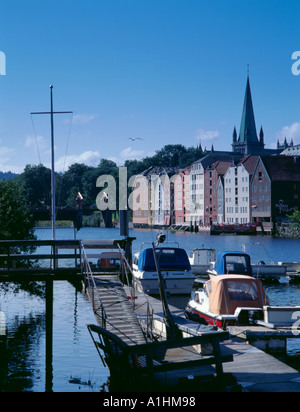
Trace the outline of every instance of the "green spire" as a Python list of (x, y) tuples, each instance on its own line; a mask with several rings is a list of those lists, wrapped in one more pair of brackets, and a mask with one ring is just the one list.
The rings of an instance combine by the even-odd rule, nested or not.
[(249, 74), (248, 75), (246, 89), (243, 109), (241, 122), (240, 131), (238, 142), (243, 143), (257, 143), (258, 141), (254, 114), (252, 100), (251, 91), (250, 87)]

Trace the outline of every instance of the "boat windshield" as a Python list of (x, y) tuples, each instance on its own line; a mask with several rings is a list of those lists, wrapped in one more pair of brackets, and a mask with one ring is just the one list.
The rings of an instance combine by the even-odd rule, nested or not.
[(248, 301), (246, 302), (253, 301), (257, 301), (258, 299), (258, 292), (256, 283), (247, 281), (248, 282), (244, 282), (240, 281), (239, 282), (233, 281), (228, 281), (227, 284), (228, 293), (230, 300), (235, 301)]
[(250, 260), (247, 255), (227, 255), (223, 258), (225, 259), (224, 272), (226, 274), (251, 274), (251, 269)]
[[(191, 269), (187, 254), (185, 250), (180, 248), (156, 248), (155, 252), (158, 263), (161, 270), (186, 270), (190, 271)], [(145, 249), (140, 253), (138, 265), (139, 270), (150, 271), (155, 271), (156, 269), (153, 253), (153, 249)]]

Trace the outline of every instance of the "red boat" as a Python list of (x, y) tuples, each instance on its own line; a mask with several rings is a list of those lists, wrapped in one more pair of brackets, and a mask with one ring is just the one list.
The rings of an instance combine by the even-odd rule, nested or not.
[(215, 325), (222, 329), (226, 330), (227, 326), (238, 325), (245, 325), (254, 324), (255, 320), (263, 320), (264, 316), (263, 307), (269, 304), (269, 299), (260, 280), (246, 275), (238, 275), (221, 275), (215, 276), (204, 284), (203, 288), (195, 292), (194, 296), (188, 303), (186, 310), (187, 317), (202, 322), (206, 321), (208, 324)]

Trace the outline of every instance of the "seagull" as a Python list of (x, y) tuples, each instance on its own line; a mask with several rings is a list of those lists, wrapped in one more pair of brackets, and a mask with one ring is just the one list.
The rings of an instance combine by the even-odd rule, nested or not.
[(138, 140), (144, 140), (142, 138), (136, 137), (138, 138), (133, 137), (129, 137), (128, 139), (133, 141)]

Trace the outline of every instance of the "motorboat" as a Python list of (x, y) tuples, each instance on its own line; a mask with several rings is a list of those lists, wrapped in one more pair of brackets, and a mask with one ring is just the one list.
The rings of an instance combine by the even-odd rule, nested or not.
[(120, 252), (102, 252), (99, 256), (97, 263), (97, 267), (102, 271), (119, 271), (122, 257)]
[(157, 262), (164, 281), (165, 292), (170, 295), (190, 295), (194, 284), (195, 277), (192, 273), (190, 264), (187, 253), (184, 249), (175, 247), (156, 247), (154, 248), (145, 248), (140, 252), (135, 254), (132, 267), (133, 278), (136, 289), (140, 292), (144, 292), (153, 295), (157, 295), (160, 293), (159, 288), (158, 276), (156, 264), (154, 256), (154, 249)]
[(259, 264), (253, 264), (251, 265), (252, 269), (252, 274), (254, 277), (258, 277), (264, 280), (279, 280), (281, 276), (286, 276), (287, 270), (287, 266), (285, 265), (267, 264), (263, 261), (261, 261), (257, 263)]
[(243, 252), (219, 252), (216, 261), (212, 263), (212, 268), (208, 270), (209, 276), (211, 278), (217, 275), (230, 274), (235, 274), (252, 276), (252, 272), (251, 261), (250, 257), (247, 253)]
[(216, 253), (214, 249), (208, 249), (204, 248), (200, 249), (196, 248), (192, 250), (191, 249), (189, 260), (191, 265), (192, 273), (197, 276), (208, 276), (208, 272), (207, 272), (211, 267), (213, 262), (215, 262), (216, 258)]
[(227, 326), (253, 325), (255, 321), (264, 319), (264, 306), (269, 304), (269, 300), (267, 295), (260, 280), (247, 275), (219, 275), (212, 278), (203, 284), (203, 288), (195, 292), (193, 297), (188, 303), (185, 313), (190, 319), (197, 320), (202, 323), (207, 322), (208, 324), (215, 325), (221, 329), (226, 330)]
[(286, 275), (286, 266), (283, 266), (272, 264), (267, 265), (262, 261), (257, 264), (251, 263), (250, 255), (244, 252), (223, 252), (218, 254), (216, 262), (212, 266), (212, 268), (208, 270), (209, 276), (210, 278), (217, 275), (224, 274), (239, 274), (252, 276), (260, 279), (266, 281), (279, 281), (280, 277)]

